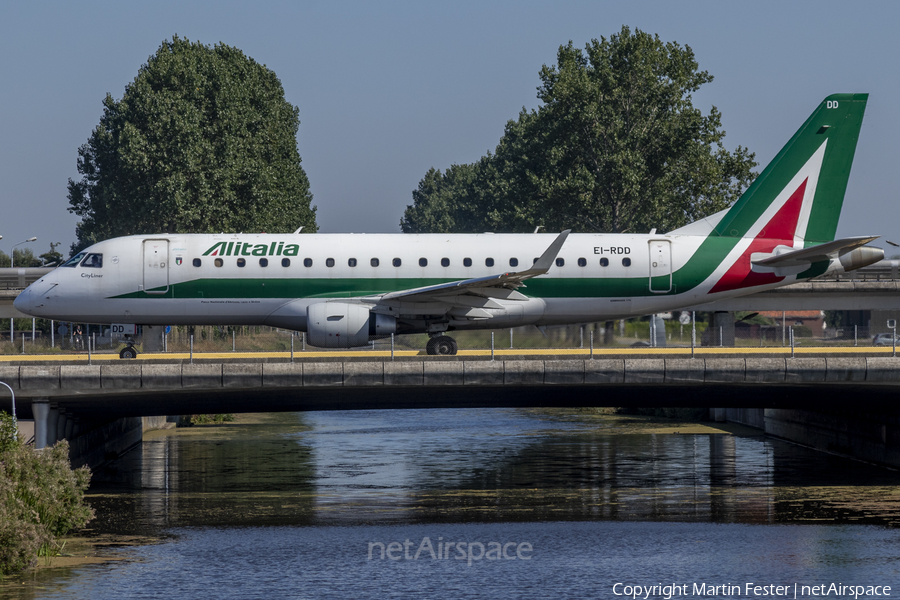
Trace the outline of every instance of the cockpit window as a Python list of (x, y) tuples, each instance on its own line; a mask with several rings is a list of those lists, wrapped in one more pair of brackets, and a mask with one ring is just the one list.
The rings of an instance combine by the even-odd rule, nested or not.
[(102, 268), (103, 265), (102, 254), (96, 253), (92, 253), (87, 255), (87, 256), (82, 263), (81, 267), (92, 268)]
[(61, 267), (71, 267), (73, 268), (77, 266), (86, 255), (85, 251), (77, 254), (64, 263)]

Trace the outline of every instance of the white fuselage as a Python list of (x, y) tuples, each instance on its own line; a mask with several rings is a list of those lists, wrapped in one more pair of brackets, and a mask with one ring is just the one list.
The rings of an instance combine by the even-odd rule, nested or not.
[[(38, 317), (94, 323), (132, 323), (148, 325), (269, 325), (306, 330), (306, 308), (313, 303), (339, 299), (369, 305), (374, 312), (427, 321), (444, 311), (450, 330), (586, 322), (629, 317), (676, 309), (792, 283), (796, 277), (788, 275), (776, 283), (714, 294), (708, 293), (730, 263), (729, 259), (692, 270), (697, 274), (679, 280), (678, 274), (695, 257), (705, 236), (682, 235), (572, 234), (567, 238), (552, 268), (544, 275), (528, 280), (518, 300), (495, 299), (487, 304), (453, 300), (453, 310), (434, 302), (379, 301), (386, 293), (528, 269), (555, 238), (555, 234), (329, 234), (301, 235), (279, 234), (198, 234), (133, 236), (99, 242), (85, 251), (86, 256), (100, 255), (101, 267), (78, 264), (58, 268), (25, 290), (15, 304), (22, 311)], [(739, 241), (727, 256), (739, 256), (749, 242)]]

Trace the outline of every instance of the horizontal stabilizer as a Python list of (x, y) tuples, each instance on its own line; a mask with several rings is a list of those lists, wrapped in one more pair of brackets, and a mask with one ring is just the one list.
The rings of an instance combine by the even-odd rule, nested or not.
[[(764, 267), (782, 268), (808, 264), (833, 258), (862, 246), (878, 238), (880, 236), (863, 236), (842, 239), (799, 250), (790, 250), (779, 253), (777, 247), (774, 254), (767, 254), (757, 257), (753, 254), (751, 261), (753, 265)], [(779, 248), (787, 248), (783, 246)]]

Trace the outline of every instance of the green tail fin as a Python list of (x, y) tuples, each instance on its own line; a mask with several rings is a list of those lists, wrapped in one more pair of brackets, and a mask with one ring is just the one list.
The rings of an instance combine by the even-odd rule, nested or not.
[(787, 229), (793, 229), (793, 236), (807, 245), (833, 240), (835, 234), (866, 105), (869, 94), (835, 94), (826, 98), (716, 226), (711, 235), (721, 237), (755, 237), (777, 229), (782, 236)]

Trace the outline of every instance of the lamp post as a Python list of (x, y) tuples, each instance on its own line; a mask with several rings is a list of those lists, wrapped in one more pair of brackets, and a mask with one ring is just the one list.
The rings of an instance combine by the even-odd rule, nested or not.
[[(38, 239), (35, 237), (31, 237), (19, 243), (14, 245), (10, 257), (10, 268), (13, 268), (14, 264), (13, 265), (14, 249), (18, 246), (27, 243), (36, 241)], [(2, 239), (2, 236), (0, 236), (0, 239)]]
[[(17, 246), (27, 243), (36, 241), (38, 239), (35, 237), (31, 237), (13, 246), (11, 251), (10, 258), (10, 268), (13, 268), (14, 264), (14, 251)], [(15, 344), (14, 335), (14, 318), (10, 317), (10, 342)], [(0, 239), (2, 239), (1, 235)]]
[(3, 382), (0, 382), (0, 385), (5, 386), (9, 390), (12, 397), (12, 413), (13, 421), (17, 426), (17, 421), (15, 403), (15, 397), (13, 389), (7, 384)]

